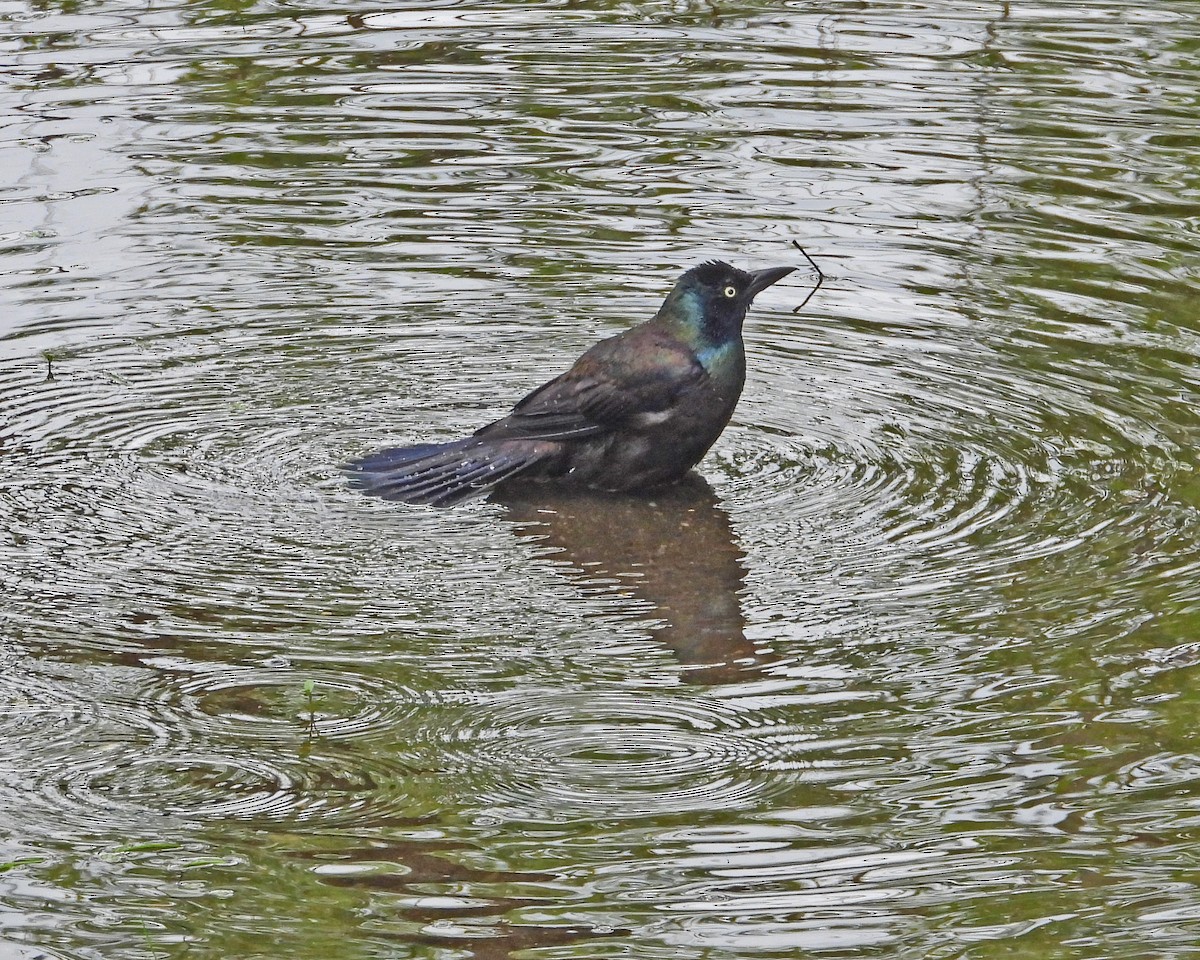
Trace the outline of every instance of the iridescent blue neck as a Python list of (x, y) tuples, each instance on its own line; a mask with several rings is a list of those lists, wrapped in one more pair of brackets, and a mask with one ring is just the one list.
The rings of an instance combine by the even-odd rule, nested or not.
[(705, 317), (704, 299), (699, 291), (688, 289), (675, 289), (668, 298), (659, 312), (658, 319), (670, 325), (675, 336), (690, 347), (706, 370), (712, 375), (718, 372), (725, 372), (733, 359), (742, 357), (739, 338), (726, 336), (714, 337)]

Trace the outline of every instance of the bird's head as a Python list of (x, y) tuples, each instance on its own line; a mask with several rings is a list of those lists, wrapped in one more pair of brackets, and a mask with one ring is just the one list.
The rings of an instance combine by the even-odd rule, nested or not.
[(723, 262), (711, 261), (690, 269), (679, 279), (660, 310), (660, 317), (682, 324), (692, 336), (709, 345), (718, 346), (738, 337), (748, 308), (757, 294), (793, 271), (795, 267), (777, 267), (754, 271), (743, 271)]

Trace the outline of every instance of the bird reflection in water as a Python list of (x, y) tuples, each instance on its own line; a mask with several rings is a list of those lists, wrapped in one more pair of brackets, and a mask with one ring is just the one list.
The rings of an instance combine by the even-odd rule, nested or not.
[(583, 579), (650, 602), (665, 625), (651, 632), (686, 666), (686, 678), (693, 683), (716, 684), (745, 681), (746, 671), (765, 666), (765, 661), (746, 636), (740, 593), (745, 583), (744, 555), (733, 534), (730, 518), (706, 480), (691, 472), (681, 482), (651, 493), (632, 495), (544, 487), (528, 498), (496, 494), (492, 500), (505, 504), (522, 533), (553, 549), (553, 558), (566, 560)]

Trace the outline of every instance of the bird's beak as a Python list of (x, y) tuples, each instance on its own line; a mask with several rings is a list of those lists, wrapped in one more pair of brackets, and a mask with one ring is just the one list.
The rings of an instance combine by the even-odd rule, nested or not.
[(749, 298), (753, 299), (758, 294), (794, 271), (796, 267), (774, 267), (757, 271), (752, 274), (752, 279), (747, 291)]

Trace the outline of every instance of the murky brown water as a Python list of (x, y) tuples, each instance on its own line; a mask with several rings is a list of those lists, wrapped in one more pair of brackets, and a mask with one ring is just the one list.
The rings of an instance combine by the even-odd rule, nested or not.
[[(15, 958), (272, 957), (557, 958), (1180, 958), (1200, 944), (1197, 582), (1200, 126), (1197, 5), (1185, 1), (1076, 3), (399, 3), (389, 6), (15, 1), (0, 8), (0, 954)], [(581, 498), (440, 512), (369, 500), (346, 489), (336, 464), (385, 443), (448, 438), (494, 417), (597, 339), (649, 316), (679, 271), (711, 256), (754, 267), (794, 260), (793, 238), (821, 259), (829, 281), (799, 316), (803, 272), (761, 297), (747, 324), (750, 382), (734, 423), (701, 468), (706, 480), (648, 502)]]

